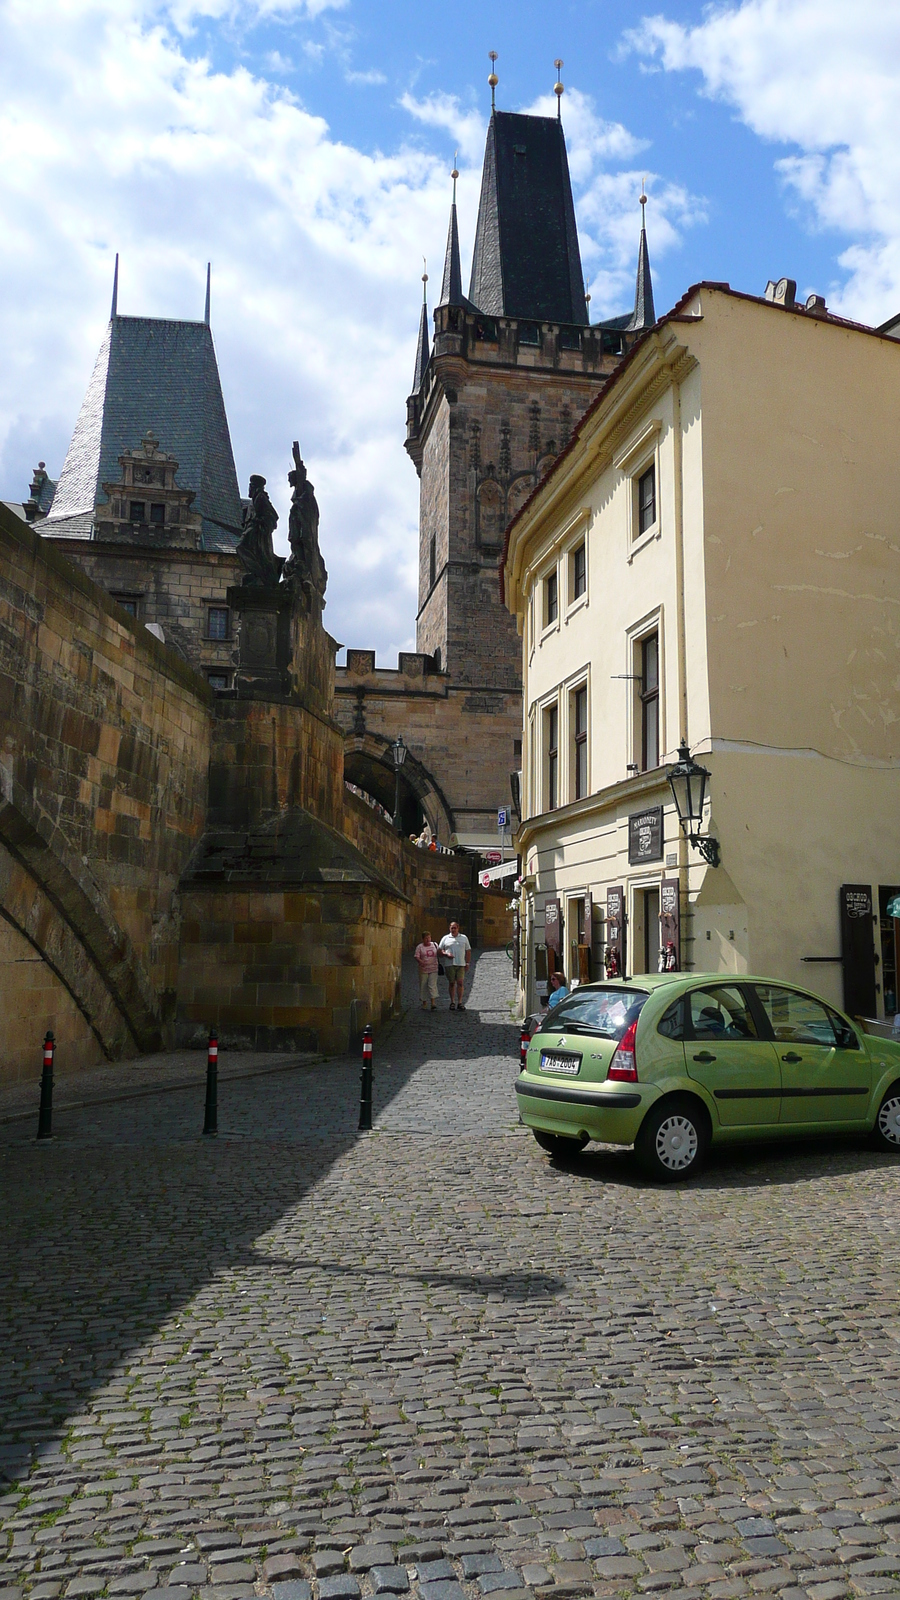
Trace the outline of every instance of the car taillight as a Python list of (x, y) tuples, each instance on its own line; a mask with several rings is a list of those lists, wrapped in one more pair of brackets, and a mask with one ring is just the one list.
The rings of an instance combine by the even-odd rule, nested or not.
[(635, 1043), (637, 1019), (628, 1026), (619, 1043), (610, 1064), (608, 1071), (608, 1079), (619, 1081), (632, 1082), (638, 1081), (635, 1051)]

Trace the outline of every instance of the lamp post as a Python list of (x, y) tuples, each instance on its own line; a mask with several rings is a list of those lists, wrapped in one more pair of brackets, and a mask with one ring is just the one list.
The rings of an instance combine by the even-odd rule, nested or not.
[(398, 832), (402, 832), (402, 826), (400, 808), (400, 773), (407, 754), (407, 748), (402, 740), (402, 736), (398, 736), (391, 747), (391, 751), (395, 772), (395, 799), (393, 821), (393, 826)]
[(687, 743), (683, 741), (680, 745), (678, 762), (667, 773), (667, 779), (672, 790), (680, 825), (686, 837), (710, 866), (717, 867), (720, 862), (720, 852), (718, 840), (711, 836), (701, 837), (699, 832), (710, 773), (693, 759)]

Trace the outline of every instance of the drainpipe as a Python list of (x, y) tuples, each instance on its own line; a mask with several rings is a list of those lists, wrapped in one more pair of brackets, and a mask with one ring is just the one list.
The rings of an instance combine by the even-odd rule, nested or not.
[[(673, 461), (675, 517), (676, 633), (677, 642), (678, 714), (680, 740), (689, 743), (689, 733), (686, 650), (686, 626), (683, 481), (683, 446), (680, 383), (674, 382), (672, 387), (673, 401)], [(685, 947), (689, 941), (692, 948), (690, 966), (694, 967), (693, 922), (688, 895), (688, 844), (683, 831), (679, 827), (678, 858), (681, 964), (682, 970), (686, 970)]]

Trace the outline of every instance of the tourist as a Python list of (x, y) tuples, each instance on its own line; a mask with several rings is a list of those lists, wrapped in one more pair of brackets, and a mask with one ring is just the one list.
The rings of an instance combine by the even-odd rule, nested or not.
[(421, 942), (415, 949), (414, 956), (419, 968), (420, 997), (422, 1009), (428, 1010), (427, 1002), (430, 998), (430, 1010), (435, 1011), (438, 994), (438, 947), (433, 943), (430, 932), (424, 931)]
[(450, 925), (449, 933), (443, 937), (438, 948), (443, 961), (444, 970), (449, 982), (450, 1010), (464, 1011), (465, 1007), (463, 1003), (465, 976), (471, 960), (471, 945), (465, 934), (460, 933), (458, 922), (454, 921)]
[(560, 972), (552, 972), (550, 979), (550, 990), (547, 1000), (548, 1009), (555, 1006), (568, 996), (568, 991), (564, 974)]

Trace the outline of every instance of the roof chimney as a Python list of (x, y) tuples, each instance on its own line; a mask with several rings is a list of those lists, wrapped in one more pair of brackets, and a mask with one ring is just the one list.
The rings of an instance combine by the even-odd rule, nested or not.
[(795, 305), (796, 297), (796, 281), (788, 278), (783, 278), (777, 281), (769, 280), (765, 293), (765, 300), (781, 305), (786, 308), (791, 308)]

